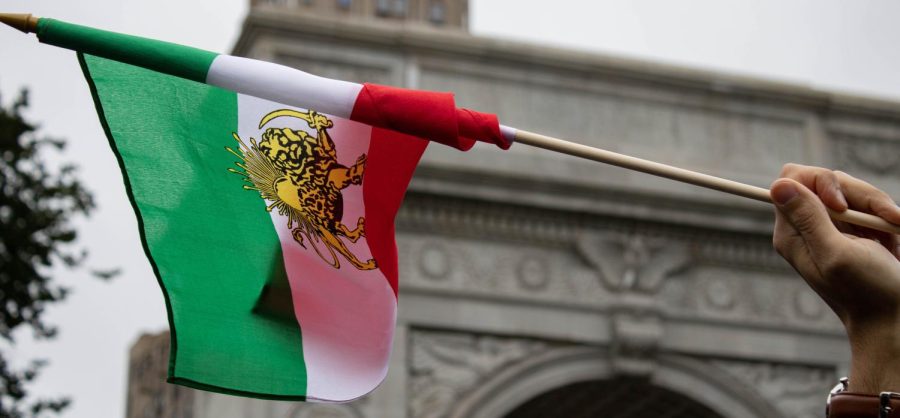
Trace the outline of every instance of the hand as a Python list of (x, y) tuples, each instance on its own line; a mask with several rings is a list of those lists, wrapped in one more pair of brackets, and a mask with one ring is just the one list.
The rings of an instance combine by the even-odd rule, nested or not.
[(825, 206), (840, 212), (849, 208), (877, 215), (890, 222), (900, 225), (900, 208), (888, 195), (869, 184), (842, 172), (813, 167), (789, 164), (784, 167), (781, 178), (772, 183), (770, 194), (776, 205), (776, 221), (773, 240), (776, 250), (790, 263), (841, 319), (849, 335), (853, 357), (851, 362), (850, 391), (873, 393), (887, 390), (900, 392), (900, 236), (868, 229), (830, 220)]

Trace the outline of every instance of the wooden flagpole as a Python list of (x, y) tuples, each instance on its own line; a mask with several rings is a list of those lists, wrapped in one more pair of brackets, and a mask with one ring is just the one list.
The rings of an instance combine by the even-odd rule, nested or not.
[[(517, 130), (515, 136), (516, 142), (540, 148), (638, 171), (748, 198), (768, 203), (772, 203), (768, 189), (750, 185), (655, 162), (563, 140), (522, 130)], [(828, 209), (830, 215), (832, 219), (894, 234), (900, 234), (900, 225), (892, 224), (877, 216), (853, 210), (839, 212)]]

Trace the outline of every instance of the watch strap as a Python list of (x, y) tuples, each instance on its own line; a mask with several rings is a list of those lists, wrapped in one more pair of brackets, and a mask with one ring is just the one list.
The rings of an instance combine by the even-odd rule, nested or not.
[(831, 395), (827, 418), (900, 418), (900, 394), (889, 392), (884, 392), (879, 395), (862, 394), (850, 392), (840, 392)]

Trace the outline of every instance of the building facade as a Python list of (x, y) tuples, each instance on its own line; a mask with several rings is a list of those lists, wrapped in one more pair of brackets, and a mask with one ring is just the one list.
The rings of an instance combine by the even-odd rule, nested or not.
[[(154, 384), (167, 363), (159, 358), (159, 337), (141, 339), (133, 351), (128, 417), (155, 417), (153, 405), (170, 403), (184, 417), (338, 418), (713, 417), (819, 417), (823, 411), (825, 394), (848, 369), (849, 350), (839, 321), (771, 247), (772, 207), (638, 173), (519, 145), (505, 152), (482, 144), (467, 152), (431, 145), (418, 168), (397, 221), (401, 284), (399, 316), (390, 373), (385, 382), (365, 399), (342, 405), (258, 401)], [(900, 104), (830, 93), (787, 84), (472, 36), (467, 33), (467, 1), (254, 0), (234, 54), (277, 62), (327, 77), (457, 93), (460, 106), (498, 114), (504, 124), (765, 187), (787, 161), (823, 165), (848, 171), (900, 197)]]

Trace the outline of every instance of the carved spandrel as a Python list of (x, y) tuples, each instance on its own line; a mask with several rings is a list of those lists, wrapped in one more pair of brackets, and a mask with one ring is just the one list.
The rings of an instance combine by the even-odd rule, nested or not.
[(710, 362), (736, 379), (743, 382), (757, 391), (766, 399), (771, 401), (786, 417), (809, 418), (817, 418), (822, 416), (823, 410), (823, 394), (827, 394), (837, 380), (834, 369), (825, 367), (818, 367), (757, 362), (747, 362), (716, 360)]
[(528, 339), (420, 330), (414, 330), (410, 335), (411, 356), (409, 358), (409, 400), (410, 416), (417, 418), (441, 418), (447, 415), (458, 399), (478, 386), (491, 375), (509, 366), (550, 348), (552, 345), (546, 342)]

